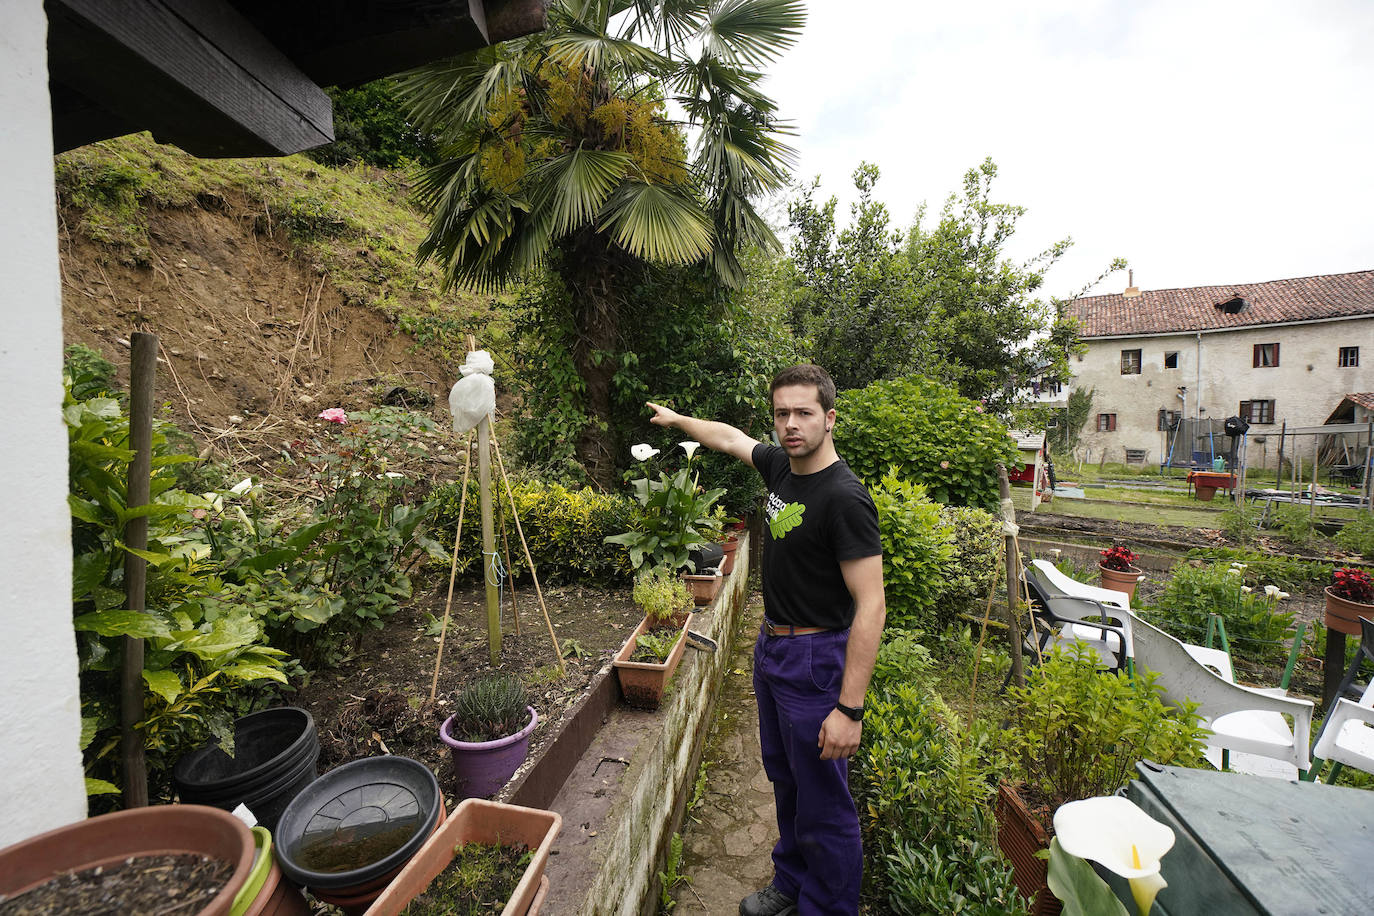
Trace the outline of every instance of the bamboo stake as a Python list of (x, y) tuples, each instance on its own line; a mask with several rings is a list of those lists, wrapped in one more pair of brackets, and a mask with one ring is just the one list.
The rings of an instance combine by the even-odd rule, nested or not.
[(515, 627), (515, 633), (517, 637), (521, 635), (521, 626), (518, 611), (514, 581), (513, 568), (511, 561), (509, 544), (505, 522), (505, 514), (503, 510), (502, 515), (501, 534), (511, 601), (513, 620)]
[(465, 460), (462, 489), (460, 496), (460, 511), (455, 535), (450, 575), (445, 609), (431, 687), (430, 700), (434, 700), (437, 693), (437, 683), (441, 666), (447, 627), (449, 623), (456, 577), (456, 565), (459, 549), (468, 486), (470, 475), (472, 436), (470, 431), (466, 441)]
[[(1012, 666), (1012, 678), (1017, 687), (1025, 685), (1019, 618), (1016, 608), (1019, 588), (1014, 584), (1018, 579), (1019, 565), (1015, 535), (1007, 532), (1004, 537), (1006, 554), (1007, 618)], [(1015, 525), (1015, 510), (1012, 503), (1010, 487), (1005, 465), (998, 461), (997, 466), (1002, 517), (1005, 525)]]
[(969, 700), (969, 722), (973, 721), (977, 685), (981, 660), (981, 656), (990, 619), (991, 607), (994, 600), (996, 587), (1001, 577), (1001, 568), (1000, 564), (994, 567), (992, 580), (990, 584), (986, 606), (982, 620), (979, 639), (975, 651), (975, 662)]
[(553, 629), (539, 582), (535, 565), (521, 526), (512, 491), (497, 441), (493, 436), (492, 447), (511, 507), (513, 520), (530, 570), (537, 597), (543, 614), (561, 673), (566, 674), (566, 666), (561, 648)]

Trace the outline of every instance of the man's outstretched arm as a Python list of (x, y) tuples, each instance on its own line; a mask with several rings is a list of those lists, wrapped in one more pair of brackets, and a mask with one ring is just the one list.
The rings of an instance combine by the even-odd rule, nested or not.
[(728, 424), (686, 416), (648, 401), (647, 405), (655, 412), (650, 423), (679, 429), (687, 434), (690, 438), (715, 451), (728, 454), (752, 466), (752, 451), (759, 442), (738, 429)]

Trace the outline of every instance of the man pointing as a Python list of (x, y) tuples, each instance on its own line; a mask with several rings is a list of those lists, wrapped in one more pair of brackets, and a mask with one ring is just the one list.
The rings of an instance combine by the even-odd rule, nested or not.
[(754, 649), (754, 681), (764, 768), (774, 788), (780, 839), (773, 850), (774, 877), (771, 884), (741, 901), (740, 916), (819, 916), (823, 914), (857, 914), (862, 868), (862, 854), (857, 813), (847, 785), (847, 761), (859, 747), (864, 702), (885, 619), (881, 546), (876, 510), (866, 488), (837, 454), (833, 442), (835, 386), (828, 373), (817, 365), (798, 365), (782, 371), (771, 383), (774, 428), (782, 447), (763, 444), (728, 424), (688, 417), (651, 402), (653, 424), (677, 428), (709, 448), (735, 457), (757, 469), (769, 491), (765, 511), (768, 524), (762, 563), (765, 621)]

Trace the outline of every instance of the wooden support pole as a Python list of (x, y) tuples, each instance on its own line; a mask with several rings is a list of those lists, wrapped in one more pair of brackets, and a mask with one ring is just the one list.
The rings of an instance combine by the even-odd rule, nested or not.
[[(1017, 553), (1015, 535), (1008, 531), (1005, 535), (1007, 612), (1008, 638), (1011, 657), (1011, 680), (1017, 686), (1024, 686), (1025, 682), (1022, 654), (1022, 639), (1017, 606), (1019, 594), (1019, 557)], [(1011, 491), (1005, 465), (999, 462), (997, 468), (1003, 520), (1006, 524), (1015, 526), (1015, 512), (1011, 498)]]
[(1282, 473), (1282, 464), (1284, 459), (1284, 455), (1286, 442), (1286, 418), (1281, 428), (1280, 439), (1276, 472), (1276, 477), (1275, 490), (1281, 489)]
[[(489, 413), (477, 425), (478, 470), (479, 482), (479, 501), (482, 529), (482, 563), (485, 586), (490, 656), (490, 663), (494, 668), (500, 664), (501, 640), (500, 599), (493, 517), (491, 468), (490, 463), (492, 419)], [(467, 337), (469, 351), (476, 351), (475, 337), (469, 333)]]
[(1364, 497), (1371, 512), (1374, 512), (1374, 481), (1371, 481), (1371, 465), (1374, 465), (1374, 421), (1370, 421), (1367, 428), (1367, 444), (1363, 472), (1363, 485)]
[[(157, 335), (137, 331), (131, 335), (131, 364), (129, 445), (134, 454), (130, 465), (126, 493), (126, 507), (132, 509), (150, 503), (151, 454), (153, 394), (158, 346)], [(144, 645), (143, 639), (125, 636), (122, 647), (121, 690), (121, 752), (123, 772), (123, 801), (126, 809), (148, 805), (148, 792), (144, 738), (137, 726), (143, 720), (145, 691), (143, 683)], [(130, 552), (125, 555), (125, 585), (127, 608), (131, 611), (145, 611), (147, 560)], [(147, 550), (148, 517), (140, 516), (128, 521), (123, 532), (124, 544), (135, 550)]]
[(1313, 439), (1314, 446), (1313, 451), (1313, 464), (1310, 489), (1309, 510), (1309, 520), (1314, 519), (1315, 509), (1315, 499), (1317, 483), (1317, 471), (1320, 437), (1314, 434)]

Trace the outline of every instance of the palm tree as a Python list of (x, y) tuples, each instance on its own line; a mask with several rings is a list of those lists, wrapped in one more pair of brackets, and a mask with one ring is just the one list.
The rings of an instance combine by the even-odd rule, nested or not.
[[(577, 443), (577, 456), (593, 480), (612, 485), (618, 452), (608, 432), (623, 288), (644, 262), (705, 266), (721, 286), (737, 286), (743, 279), (738, 253), (746, 243), (776, 249), (777, 241), (751, 200), (785, 186), (793, 156), (773, 102), (760, 91), (761, 67), (794, 42), (805, 19), (801, 0), (551, 0), (547, 31), (413, 72), (400, 85), (415, 125), (439, 137), (442, 161), (422, 171), (416, 195), (433, 219), (418, 254), (443, 263), (446, 282), (492, 291), (545, 266), (559, 277), (571, 301), (573, 358), (583, 385), (588, 422)], [(682, 117), (669, 117), (669, 100)]]

